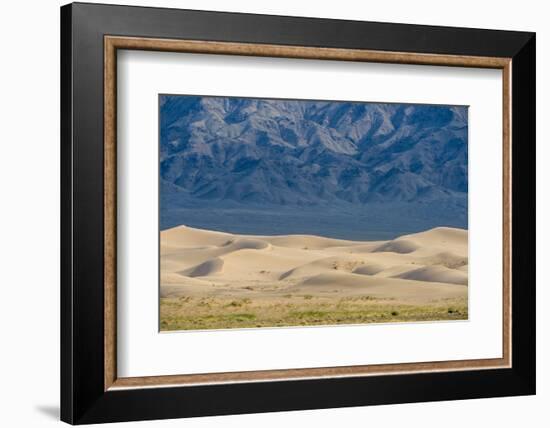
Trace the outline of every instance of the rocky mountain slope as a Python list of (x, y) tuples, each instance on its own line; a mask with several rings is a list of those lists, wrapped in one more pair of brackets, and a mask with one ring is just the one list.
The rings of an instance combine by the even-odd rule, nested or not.
[(468, 185), (467, 166), (468, 146), (467, 107), (449, 106), (286, 100), (162, 95), (160, 99), (160, 166), (162, 211), (167, 212), (186, 201), (197, 202), (262, 206), (310, 206), (343, 204), (357, 206), (391, 203), (433, 203), (439, 201), (446, 207), (460, 206), (458, 215), (465, 216)]

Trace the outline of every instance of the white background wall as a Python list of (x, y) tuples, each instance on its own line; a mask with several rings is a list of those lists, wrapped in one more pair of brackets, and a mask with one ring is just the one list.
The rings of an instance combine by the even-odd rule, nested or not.
[[(59, 387), (59, 68), (59, 6), (64, 3), (57, 0), (27, 1), (3, 2), (0, 11), (1, 52), (0, 77), (0, 282), (0, 424), (7, 427), (40, 427), (58, 425)], [(532, 0), (514, 1), (495, 1), (463, 0), (459, 2), (443, 2), (439, 0), (401, 0), (370, 2), (351, 0), (312, 1), (282, 0), (266, 2), (239, 0), (150, 0), (124, 2), (128, 4), (379, 21), (537, 31), (538, 88), (537, 103), (537, 169), (538, 181), (537, 196), (538, 332), (538, 396), (355, 408), (148, 422), (139, 425), (165, 427), (229, 427), (330, 426), (437, 427), (497, 426), (501, 428), (520, 426), (543, 426), (549, 422), (546, 406), (550, 405), (549, 330), (550, 316), (544, 304), (550, 297), (548, 286), (550, 278), (545, 266), (550, 255), (546, 241), (550, 239), (549, 225), (550, 207), (546, 183), (550, 182), (548, 131), (544, 125), (550, 113), (545, 97), (549, 95), (549, 68), (550, 34), (544, 2)]]

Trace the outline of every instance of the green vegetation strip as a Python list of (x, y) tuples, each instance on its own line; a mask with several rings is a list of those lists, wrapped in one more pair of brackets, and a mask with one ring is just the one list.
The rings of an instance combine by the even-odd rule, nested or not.
[(292, 300), (288, 298), (257, 301), (249, 299), (197, 298), (173, 298), (161, 299), (161, 331), (269, 327), (330, 325), (374, 323), (431, 321), (442, 320), (464, 320), (468, 318), (467, 301), (463, 299), (441, 302), (426, 305), (398, 304), (391, 301), (378, 301), (368, 296), (359, 296), (355, 298), (333, 299), (322, 299), (299, 296), (292, 296)]

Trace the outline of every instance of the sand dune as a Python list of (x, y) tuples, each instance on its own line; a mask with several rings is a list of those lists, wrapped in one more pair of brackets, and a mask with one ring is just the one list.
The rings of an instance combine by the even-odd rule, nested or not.
[(440, 266), (427, 266), (421, 268), (415, 269), (395, 276), (399, 278), (419, 281), (438, 282), (467, 285), (468, 281), (468, 276), (465, 272)]
[(356, 274), (369, 275), (375, 275), (385, 270), (386, 266), (383, 265), (378, 263), (367, 263), (369, 264), (364, 264), (354, 269), (352, 272)]
[(279, 278), (281, 280), (293, 278), (302, 278), (316, 275), (320, 272), (328, 271), (327, 272), (342, 270), (348, 272), (353, 271), (356, 267), (365, 262), (352, 257), (344, 255), (345, 256), (333, 256), (314, 260), (312, 262), (301, 265), (282, 274)]
[(205, 230), (180, 226), (161, 232), (161, 245), (168, 248), (170, 247), (181, 248), (199, 248), (205, 246), (221, 246), (236, 238), (232, 234), (221, 232)]
[(181, 226), (161, 232), (161, 297), (193, 296), (245, 296), (257, 298), (278, 298), (283, 295), (300, 293), (324, 296), (332, 292), (340, 297), (364, 295), (401, 301), (426, 302), (467, 296), (468, 246), (468, 234), (466, 230), (441, 227), (387, 241), (375, 242), (341, 240), (308, 235), (266, 236), (250, 236), (211, 231)]
[(419, 246), (415, 242), (404, 239), (400, 240), (390, 241), (381, 245), (373, 250), (373, 252), (392, 252), (400, 254), (406, 254), (411, 253), (419, 249)]
[(358, 245), (356, 241), (352, 241), (328, 238), (309, 235), (285, 235), (287, 236), (258, 237), (276, 246), (289, 248), (312, 249), (324, 249), (332, 247), (341, 247)]
[(307, 293), (319, 292), (345, 293), (349, 295), (358, 295), (365, 294), (370, 296), (384, 298), (390, 297), (415, 301), (422, 302), (446, 298), (464, 297), (464, 287), (460, 285), (431, 282), (427, 282), (389, 278), (379, 278), (368, 276), (353, 274), (346, 274), (339, 272), (332, 272), (330, 273), (324, 273), (314, 276), (291, 288), (296, 291), (309, 292)]
[(205, 287), (210, 287), (209, 283), (196, 278), (186, 278), (184, 283), (182, 283), (181, 275), (175, 274), (163, 274), (162, 279), (162, 284), (160, 288), (160, 297), (179, 297), (188, 294), (192, 290), (199, 293)]
[(223, 268), (224, 262), (221, 258), (215, 257), (216, 258), (211, 258), (204, 262), (198, 265), (191, 268), (185, 270), (181, 272), (181, 275), (190, 277), (194, 277), (209, 276), (221, 272)]

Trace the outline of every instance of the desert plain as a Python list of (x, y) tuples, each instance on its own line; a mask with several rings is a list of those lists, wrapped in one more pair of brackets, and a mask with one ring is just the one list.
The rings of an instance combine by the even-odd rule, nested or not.
[(463, 320), (468, 318), (468, 231), (463, 229), (440, 227), (386, 241), (352, 241), (309, 235), (254, 236), (205, 230), (184, 226), (179, 226), (160, 232), (160, 327), (162, 331), (350, 324), (447, 320)]

